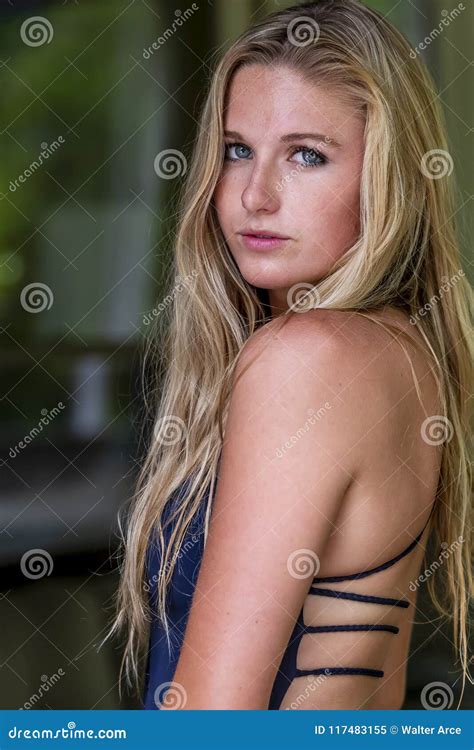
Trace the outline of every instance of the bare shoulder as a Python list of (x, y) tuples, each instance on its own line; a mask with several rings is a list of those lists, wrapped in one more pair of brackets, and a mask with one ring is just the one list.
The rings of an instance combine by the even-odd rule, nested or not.
[(295, 313), (271, 321), (257, 331), (247, 340), (239, 358), (239, 369), (242, 370), (254, 361), (266, 362), (271, 361), (278, 361), (280, 367), (284, 367), (286, 362), (290, 367), (295, 358), (304, 366), (320, 368), (329, 367), (337, 360), (342, 365), (341, 356), (346, 363), (353, 363), (356, 357), (363, 354), (355, 345), (354, 334), (359, 331), (359, 343), (362, 343), (362, 328), (364, 324), (353, 314), (340, 311), (319, 309), (300, 313)]
[[(240, 374), (254, 362), (263, 375), (267, 366), (277, 367), (281, 376), (287, 368), (289, 374), (297, 363), (318, 378), (325, 378), (328, 384), (350, 387), (353, 393), (366, 388), (368, 384), (374, 387), (395, 384), (412, 379), (410, 359), (418, 376), (426, 379), (432, 369), (428, 358), (422, 350), (422, 339), (402, 311), (391, 309), (382, 312), (362, 314), (350, 311), (317, 309), (301, 313), (295, 313), (285, 318), (275, 319), (258, 330), (246, 343), (240, 355), (237, 368)], [(386, 328), (387, 324), (400, 333), (397, 341)], [(403, 354), (404, 348), (409, 356)]]
[(404, 312), (394, 309), (363, 315), (350, 311), (316, 309), (290, 315), (286, 320), (275, 319), (257, 331), (247, 342), (241, 353), (236, 373), (249, 388), (257, 389), (268, 397), (282, 388), (291, 391), (283, 404), (295, 406), (300, 401), (300, 414), (312, 406), (316, 411), (326, 408), (325, 430), (329, 432), (332, 426), (334, 455), (345, 455), (348, 469), (355, 470), (382, 440), (385, 447), (392, 446), (403, 440), (415, 440), (426, 416), (438, 413), (437, 387), (430, 361), (422, 346), (422, 340)]
[[(249, 338), (239, 357), (231, 390), (220, 463), (209, 531), (175, 680), (183, 685), (188, 696), (187, 708), (266, 708), (277, 669), (311, 585), (315, 561), (323, 558), (354, 479), (359, 460), (351, 444), (361, 436), (363, 404), (345, 396), (351, 377), (347, 343), (328, 316), (318, 315), (289, 319), (284, 327), (271, 323)], [(303, 575), (294, 572), (300, 560), (308, 561), (309, 570)], [(340, 365), (343, 355), (347, 366)]]

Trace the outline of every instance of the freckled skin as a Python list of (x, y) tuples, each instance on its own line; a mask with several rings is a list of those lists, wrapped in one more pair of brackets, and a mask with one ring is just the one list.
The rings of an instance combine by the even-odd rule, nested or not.
[[(336, 598), (323, 601), (309, 593), (307, 580), (286, 575), (289, 558), (297, 550), (316, 550), (323, 566), (319, 576), (341, 576), (370, 569), (393, 558), (415, 539), (438, 487), (441, 454), (420, 437), (420, 427), (427, 414), (440, 414), (435, 372), (421, 347), (410, 346), (410, 366), (397, 344), (382, 327), (350, 311), (318, 309), (290, 317), (276, 336), (267, 335), (273, 323), (254, 332), (240, 354), (227, 420), (218, 491), (214, 500), (213, 520), (174, 681), (186, 689), (185, 710), (267, 710), (276, 670), (300, 611), (306, 625), (350, 624), (379, 622), (388, 615), (383, 604), (351, 601), (349, 609)], [(268, 289), (274, 313), (287, 308), (287, 292), (294, 284), (319, 280), (359, 237), (360, 176), (363, 163), (365, 122), (355, 108), (327, 87), (309, 83), (289, 69), (253, 66), (239, 70), (229, 86), (224, 122), (227, 144), (225, 164), (213, 198), (222, 231), (242, 276), (253, 286)], [(278, 709), (401, 709), (404, 702), (407, 664), (413, 621), (401, 611), (388, 612), (389, 622), (399, 628), (399, 634), (342, 632), (306, 633), (299, 644), (294, 666), (307, 671), (328, 666), (360, 666), (384, 671), (382, 680), (366, 675), (298, 675), (291, 683)], [(398, 568), (393, 565), (378, 572), (369, 586), (353, 580), (352, 593), (406, 597), (415, 611), (416, 594), (407, 585), (418, 576), (423, 552), (421, 547)], [(237, 232), (251, 228), (287, 235), (290, 239), (275, 251), (248, 249)], [(275, 462), (275, 451), (308, 422), (309, 409), (329, 405), (324, 415)], [(412, 327), (404, 310), (392, 308), (377, 313), (408, 331)], [(332, 148), (322, 137), (281, 142), (282, 136), (298, 132), (325, 134), (334, 140)], [(412, 382), (413, 372), (423, 384), (423, 404)], [(327, 158), (321, 165), (317, 151)]]
[[(360, 178), (364, 151), (363, 137), (365, 121), (357, 110), (323, 85), (311, 84), (290, 68), (250, 65), (234, 74), (227, 93), (227, 105), (224, 114), (224, 128), (241, 134), (243, 139), (226, 137), (226, 144), (241, 143), (246, 148), (227, 146), (226, 153), (237, 161), (226, 160), (214, 197), (218, 218), (226, 241), (243, 277), (252, 285), (269, 290), (271, 304), (274, 310), (287, 309), (286, 293), (297, 282), (317, 282), (359, 237)], [(251, 225), (287, 236), (291, 239), (276, 249), (264, 252), (247, 249), (237, 232)], [(280, 137), (291, 132), (308, 132), (325, 134), (339, 142), (341, 147), (330, 146), (322, 140), (301, 139), (282, 144)], [(321, 164), (314, 150), (325, 156), (328, 162)], [(297, 146), (304, 146), (308, 151), (294, 153)]]

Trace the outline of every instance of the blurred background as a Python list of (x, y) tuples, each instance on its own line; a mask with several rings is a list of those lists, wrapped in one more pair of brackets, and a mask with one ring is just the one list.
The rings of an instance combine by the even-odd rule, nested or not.
[[(136, 698), (118, 692), (119, 644), (113, 642), (96, 652), (111, 615), (112, 597), (117, 586), (117, 514), (129, 501), (142, 453), (143, 409), (140, 379), (141, 350), (149, 323), (148, 315), (162, 297), (180, 178), (167, 179), (154, 160), (161, 151), (175, 148), (188, 158), (213, 59), (254, 20), (294, 3), (275, 0), (203, 0), (192, 13), (175, 0), (68, 0), (53, 2), (0, 1), (0, 83), (1, 89), (0, 233), (1, 341), (0, 502), (0, 708), (106, 709), (139, 708)], [(458, 224), (466, 273), (472, 278), (468, 214), (472, 192), (472, 5), (444, 0), (371, 0), (408, 38), (414, 49), (428, 37), (421, 54), (436, 80), (448, 126), (450, 147), (459, 186)], [(435, 618), (423, 589), (419, 594), (405, 708), (421, 708), (421, 688), (431, 681), (443, 681), (453, 690), (456, 708), (461, 681), (453, 663), (452, 633)], [(473, 690), (468, 682), (461, 708), (474, 708)], [(171, 34), (172, 23), (186, 11), (185, 21)], [(158, 50), (152, 44), (166, 34)]]

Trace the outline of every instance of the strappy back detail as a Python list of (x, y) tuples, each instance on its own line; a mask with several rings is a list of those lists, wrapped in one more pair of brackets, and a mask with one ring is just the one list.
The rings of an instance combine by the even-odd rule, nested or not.
[[(433, 503), (429, 516), (422, 529), (414, 540), (399, 554), (382, 564), (366, 571), (341, 576), (321, 577), (314, 577), (308, 594), (353, 601), (408, 608), (410, 604), (409, 600), (346, 592), (314, 585), (316, 583), (332, 583), (362, 579), (390, 567), (407, 555), (414, 549), (420, 540), (433, 514), (435, 503)], [(301, 614), (301, 624), (302, 634), (309, 633), (347, 632), (354, 631), (380, 631), (395, 634), (399, 633), (399, 628), (393, 625), (371, 624), (361, 624), (310, 626), (305, 625), (304, 620)], [(379, 678), (384, 676), (384, 671), (362, 667), (321, 667), (316, 669), (295, 669), (295, 677), (311, 675), (361, 675)]]
[[(171, 624), (171, 649), (169, 649), (162, 622), (153, 616), (151, 627), (144, 699), (144, 709), (160, 709), (160, 699), (156, 697), (159, 688), (173, 680), (183, 640), (204, 547), (203, 533), (204, 511), (196, 515), (196, 524), (190, 524), (182, 543), (182, 554), (174, 570), (169, 599), (169, 617)], [(360, 624), (334, 624), (311, 626), (304, 624), (304, 605), (300, 612), (282, 658), (273, 684), (268, 706), (268, 710), (278, 710), (288, 689), (295, 678), (310, 675), (365, 675), (375, 678), (383, 677), (383, 671), (357, 665), (349, 667), (343, 666), (297, 669), (297, 657), (301, 639), (307, 634), (313, 634), (310, 638), (331, 638), (330, 632), (370, 631), (382, 633), (374, 638), (383, 638), (383, 632), (393, 635), (399, 633), (399, 628), (392, 624), (367, 623), (365, 616)], [(407, 608), (410, 603), (403, 599), (365, 595), (330, 588), (331, 584), (366, 577), (393, 565), (400, 559), (409, 554), (421, 537), (433, 512), (433, 508), (422, 531), (400, 554), (383, 564), (369, 570), (343, 576), (313, 577), (309, 594), (314, 596), (338, 598)], [(157, 595), (157, 584), (161, 567), (161, 546), (152, 535), (147, 553), (147, 574), (150, 602), (154, 611)], [(178, 488), (169, 507), (170, 512), (174, 501), (179, 502), (182, 488)], [(163, 533), (167, 541), (171, 532), (172, 523), (164, 526)]]
[(436, 504), (433, 503), (430, 513), (426, 522), (422, 529), (414, 540), (399, 554), (382, 564), (366, 571), (343, 576), (323, 577), (316, 577), (312, 580), (324, 583), (331, 582), (340, 582), (348, 580), (355, 580), (363, 578), (390, 567), (412, 551), (420, 540), (430, 520)]

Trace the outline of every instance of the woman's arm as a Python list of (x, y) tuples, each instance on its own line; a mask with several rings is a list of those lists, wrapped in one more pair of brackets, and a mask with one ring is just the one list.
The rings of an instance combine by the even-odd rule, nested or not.
[[(182, 648), (174, 678), (185, 690), (184, 709), (266, 709), (278, 666), (310, 586), (329, 536), (335, 529), (341, 503), (356, 470), (357, 457), (351, 447), (358, 441), (360, 430), (355, 424), (361, 404), (354, 409), (354, 388), (343, 399), (337, 396), (354, 378), (347, 340), (322, 316), (298, 314), (275, 336), (273, 323), (258, 331), (246, 344), (237, 363), (210, 527)], [(254, 356), (259, 355), (237, 383), (236, 378)], [(303, 569), (298, 565), (298, 559), (315, 563)]]

